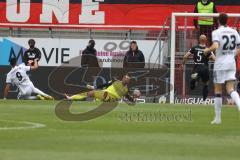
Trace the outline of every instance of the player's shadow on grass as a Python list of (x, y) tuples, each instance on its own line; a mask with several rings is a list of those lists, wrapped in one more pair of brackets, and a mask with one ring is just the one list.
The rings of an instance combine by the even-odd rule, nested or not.
[(70, 109), (72, 105), (73, 102), (71, 101), (62, 101), (58, 103), (55, 108), (55, 113), (58, 118), (65, 121), (88, 121), (97, 118), (106, 114), (110, 112), (115, 109), (118, 105), (118, 102), (104, 102), (99, 105), (98, 106), (98, 107), (90, 111), (78, 114), (71, 113)]

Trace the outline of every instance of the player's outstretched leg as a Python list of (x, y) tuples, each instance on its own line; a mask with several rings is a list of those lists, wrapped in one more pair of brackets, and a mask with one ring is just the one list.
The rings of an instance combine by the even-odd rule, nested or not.
[(212, 120), (211, 124), (221, 124), (221, 115), (222, 101), (222, 95), (220, 94), (219, 94), (215, 95), (215, 97), (214, 101), (216, 101), (214, 103), (215, 107), (214, 105), (215, 109), (215, 117), (213, 121)]
[(222, 96), (222, 84), (215, 84), (215, 96), (214, 103), (215, 113), (215, 117), (213, 121), (212, 120), (211, 124), (221, 124), (221, 115), (222, 101), (223, 101)]
[(204, 66), (204, 67), (201, 73), (201, 78), (203, 83), (202, 94), (204, 102), (204, 104), (206, 104), (206, 100), (208, 96), (209, 90), (208, 86), (209, 84), (209, 80), (210, 80), (208, 67)]
[(240, 100), (239, 95), (236, 91), (232, 91), (230, 94), (231, 98), (233, 99), (237, 106), (239, 111), (240, 111)]
[(41, 99), (37, 96), (29, 96), (24, 98), (26, 100), (37, 100)]
[(236, 92), (235, 89), (234, 85), (235, 87), (235, 82), (234, 81), (230, 81), (226, 83), (226, 88), (228, 93), (231, 97), (237, 106), (239, 111), (240, 111), (240, 98), (238, 92), (237, 94), (237, 90)]
[(45, 93), (38, 89), (39, 88), (34, 87), (33, 90), (34, 94), (35, 93), (39, 95), (37, 97), (41, 100), (53, 100), (55, 99), (51, 96)]
[(196, 80), (195, 79), (191, 79), (190, 84), (190, 89), (193, 90), (195, 89), (196, 84)]
[(205, 102), (208, 96), (209, 91), (208, 88), (208, 84), (203, 84), (202, 93), (203, 99)]
[(194, 73), (191, 75), (190, 88), (192, 90), (194, 90), (196, 86), (196, 83), (198, 79), (198, 73)]
[(86, 99), (88, 97), (94, 98), (96, 100), (103, 101), (107, 101), (111, 98), (107, 91), (101, 90), (95, 90), (91, 91), (78, 94), (71, 96), (70, 96), (66, 94), (65, 93), (65, 98), (68, 100), (78, 101), (82, 101)]
[(64, 94), (66, 99), (69, 100), (77, 101), (81, 101), (85, 100), (88, 96), (88, 92), (83, 92), (85, 93), (81, 93), (71, 96), (67, 95), (66, 93)]

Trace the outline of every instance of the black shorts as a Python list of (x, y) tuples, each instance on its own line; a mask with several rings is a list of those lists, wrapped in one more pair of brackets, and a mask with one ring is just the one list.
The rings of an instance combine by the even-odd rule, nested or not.
[(193, 73), (198, 73), (198, 78), (202, 80), (202, 82), (208, 82), (210, 79), (209, 73), (209, 69), (208, 66), (200, 64), (196, 64), (198, 65), (195, 65), (193, 69)]

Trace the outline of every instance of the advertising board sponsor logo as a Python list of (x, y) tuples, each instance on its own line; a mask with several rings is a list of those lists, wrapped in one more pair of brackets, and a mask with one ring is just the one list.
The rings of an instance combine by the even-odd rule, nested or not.
[(203, 103), (208, 104), (214, 104), (214, 98), (207, 98), (205, 103), (203, 99), (204, 98), (198, 97), (194, 97), (182, 98), (176, 97), (175, 100), (175, 104), (205, 104)]
[[(36, 38), (36, 47), (39, 48), (42, 54), (42, 57), (38, 64), (41, 66), (59, 66), (63, 64), (67, 64), (70, 66), (76, 66), (76, 64), (71, 63), (69, 60), (75, 57), (81, 56), (83, 51), (86, 47), (88, 43), (88, 39), (63, 39), (41, 38)], [(123, 68), (123, 60), (125, 55), (129, 48), (130, 43), (129, 41), (113, 40), (96, 40), (96, 47), (98, 60), (102, 67), (110, 67)], [(6, 38), (2, 37), (4, 38), (0, 38), (0, 65), (8, 65), (9, 58), (14, 56), (18, 58), (18, 63), (21, 63), (23, 54), (28, 48), (28, 42), (29, 38)], [(140, 49), (144, 54), (146, 62), (150, 59), (151, 63), (155, 63), (156, 59), (155, 59), (159, 54), (158, 50), (154, 50), (152, 58), (150, 58), (150, 54), (156, 42), (151, 40), (139, 40), (138, 43)], [(78, 67), (81, 63), (81, 58), (77, 64)]]

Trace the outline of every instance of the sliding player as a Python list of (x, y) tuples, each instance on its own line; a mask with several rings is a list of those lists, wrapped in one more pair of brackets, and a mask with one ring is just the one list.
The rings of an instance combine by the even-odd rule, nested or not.
[[(119, 100), (124, 97), (128, 99), (131, 102), (135, 102), (135, 98), (137, 98), (138, 97), (133, 97), (129, 95), (128, 84), (129, 86), (130, 80), (131, 79), (128, 75), (124, 75), (121, 81), (119, 80), (110, 81), (110, 82), (102, 86), (99, 86), (98, 89), (94, 89), (93, 87), (89, 86), (87, 87), (94, 90), (88, 92), (82, 93), (75, 95), (71, 96), (71, 97), (66, 94), (65, 95), (66, 99), (69, 100), (80, 100), (78, 101), (84, 100), (88, 97), (91, 97), (104, 102), (114, 102)], [(100, 88), (104, 88), (106, 89), (101, 89), (100, 91)]]
[[(11, 60), (10, 58), (10, 64), (12, 68), (10, 72), (7, 75), (6, 82), (6, 86), (4, 92), (4, 99), (6, 99), (10, 89), (10, 85), (12, 84), (17, 86), (20, 92), (19, 93), (17, 98), (20, 99), (24, 99), (33, 100), (38, 99), (45, 100), (52, 100), (54, 99), (50, 96), (44, 93), (35, 87), (31, 81), (26, 73), (28, 71), (32, 70), (36, 70), (38, 67), (38, 62), (37, 64), (38, 59), (34, 59), (34, 65), (32, 66), (27, 66), (23, 65), (17, 66), (17, 60), (16, 58), (12, 58)], [(37, 96), (32, 96), (32, 94), (37, 94)]]
[(227, 14), (223, 13), (219, 15), (219, 22), (221, 26), (216, 30), (212, 32), (213, 44), (210, 48), (205, 49), (205, 54), (210, 53), (208, 52), (216, 51), (216, 60), (214, 64), (214, 73), (215, 95), (215, 117), (213, 121), (210, 123), (215, 124), (220, 124), (221, 122), (221, 118), (222, 96), (222, 88), (223, 84), (226, 84), (226, 88), (227, 92), (231, 97), (234, 101), (238, 107), (238, 108), (240, 112), (240, 99), (238, 94), (235, 90), (236, 72), (236, 66), (235, 57), (237, 53), (237, 48), (239, 48), (240, 46), (240, 38), (239, 33), (235, 30), (227, 26), (228, 17)]
[(199, 79), (201, 79), (203, 84), (202, 89), (202, 94), (204, 102), (207, 98), (208, 94), (208, 84), (210, 79), (209, 72), (208, 63), (210, 59), (215, 60), (216, 58), (213, 52), (210, 52), (206, 55), (204, 55), (204, 50), (207, 46), (207, 38), (205, 35), (201, 35), (199, 39), (199, 45), (195, 46), (188, 51), (185, 55), (183, 59), (183, 65), (185, 65), (188, 59), (191, 55), (193, 55), (194, 65), (191, 77), (190, 87), (192, 90), (195, 89), (196, 83)]

